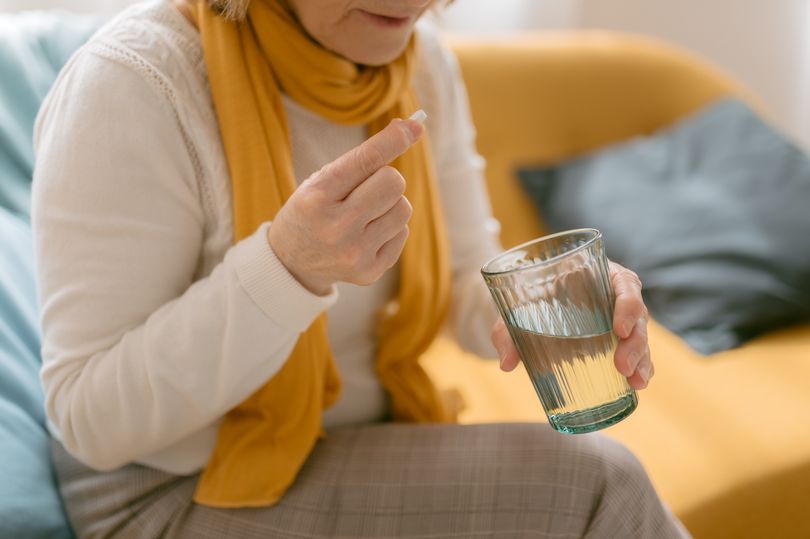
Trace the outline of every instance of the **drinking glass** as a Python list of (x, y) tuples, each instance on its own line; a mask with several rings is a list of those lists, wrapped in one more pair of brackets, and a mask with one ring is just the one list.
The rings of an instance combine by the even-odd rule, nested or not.
[(618, 422), (630, 415), (637, 406), (637, 395), (614, 365), (614, 354), (618, 341), (612, 329), (613, 309), (615, 296), (611, 283), (601, 233), (594, 229), (578, 229), (546, 236), (511, 249), (489, 261), (482, 267), (482, 273), (529, 375), (552, 427), (563, 433), (578, 434), (602, 429)]

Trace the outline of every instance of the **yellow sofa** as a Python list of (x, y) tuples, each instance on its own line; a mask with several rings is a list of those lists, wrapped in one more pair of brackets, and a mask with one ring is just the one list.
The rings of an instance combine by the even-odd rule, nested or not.
[[(648, 335), (657, 372), (650, 388), (640, 393), (640, 407), (629, 419), (605, 432), (633, 449), (647, 468), (659, 492), (696, 538), (810, 538), (810, 325), (774, 332), (741, 348), (709, 357), (698, 356), (680, 339), (653, 321)], [(513, 171), (521, 164), (553, 163), (606, 144), (653, 131), (721, 96), (739, 95), (764, 111), (744, 89), (704, 62), (666, 45), (644, 38), (600, 32), (529, 35), (506, 42), (453, 42), (468, 88), (478, 135), (478, 148), (488, 161), (488, 182), (495, 213), (503, 225), (502, 240), (507, 247), (541, 235), (543, 228), (530, 201), (521, 191)], [(495, 365), (464, 354), (447, 341), (439, 341), (425, 364), (443, 388), (457, 388), (467, 406), (461, 417), (463, 422), (534, 421), (545, 418), (525, 372), (500, 373)]]

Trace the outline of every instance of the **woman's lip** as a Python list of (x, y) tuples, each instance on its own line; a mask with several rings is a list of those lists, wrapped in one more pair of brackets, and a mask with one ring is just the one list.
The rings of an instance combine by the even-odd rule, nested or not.
[(359, 12), (365, 17), (378, 25), (390, 28), (402, 27), (406, 25), (411, 21), (412, 17), (395, 17), (377, 14), (360, 9)]

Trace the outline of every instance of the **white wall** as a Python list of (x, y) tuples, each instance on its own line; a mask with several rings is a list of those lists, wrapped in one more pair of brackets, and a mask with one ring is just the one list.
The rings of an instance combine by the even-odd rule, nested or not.
[[(761, 96), (771, 110), (773, 119), (788, 133), (810, 148), (810, 0), (456, 0), (443, 15), (443, 23), (448, 31), (492, 38), (516, 31), (553, 28), (603, 28), (649, 34), (681, 45), (713, 61)], [(136, 0), (0, 0), (0, 11), (60, 7), (81, 11), (112, 12)]]
[(538, 28), (600, 28), (648, 34), (681, 45), (712, 61), (759, 95), (769, 107), (772, 120), (806, 147), (810, 149), (810, 0), (457, 0), (445, 17), (447, 29), (455, 32), (489, 37), (519, 30)]
[(445, 12), (442, 18), (445, 28), (450, 32), (492, 37), (499, 36), (515, 31), (551, 28), (564, 28), (578, 26), (580, 17), (580, 0), (456, 0)]
[(135, 0), (0, 0), (0, 11), (35, 10), (57, 8), (80, 12), (94, 12), (111, 14), (124, 7), (135, 2)]
[(771, 110), (772, 118), (786, 131), (810, 149), (810, 57), (808, 49), (810, 41), (810, 2), (806, 0), (581, 0), (579, 25), (587, 27), (597, 27), (651, 34), (684, 46), (712, 60), (763, 98)]

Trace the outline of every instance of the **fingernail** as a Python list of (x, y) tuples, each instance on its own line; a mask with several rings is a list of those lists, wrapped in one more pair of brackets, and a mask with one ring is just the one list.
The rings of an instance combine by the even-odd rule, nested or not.
[(505, 356), (500, 350), (498, 350), (499, 358), (499, 365), (502, 370), (504, 366)]
[(405, 121), (403, 123), (407, 130), (412, 144), (416, 142), (421, 136), (424, 130), (423, 123), (427, 117), (427, 114), (421, 109), (413, 114)]
[(629, 337), (632, 331), (633, 326), (635, 322), (629, 319), (626, 319), (622, 324), (623, 337), (625, 338)]
[(641, 365), (638, 369), (639, 374), (645, 382), (649, 382), (651, 373), (650, 365), (648, 363), (644, 363), (646, 364)]
[(415, 143), (420, 137), (424, 129), (421, 124), (415, 123), (410, 121), (406, 121), (400, 120), (401, 125), (405, 128), (409, 137), (411, 144)]
[(498, 355), (499, 361), (502, 363), (505, 357), (501, 335), (495, 335), (493, 338), (493, 345)]

